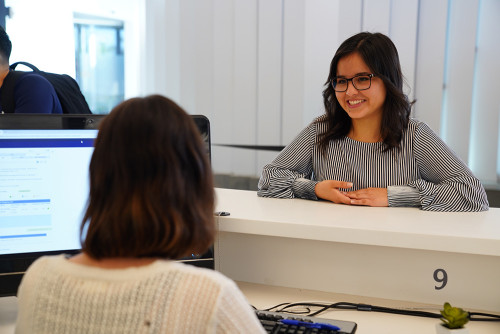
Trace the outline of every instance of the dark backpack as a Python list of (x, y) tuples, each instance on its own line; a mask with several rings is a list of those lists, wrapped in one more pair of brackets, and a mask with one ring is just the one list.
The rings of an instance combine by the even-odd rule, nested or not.
[(78, 83), (71, 76), (64, 74), (58, 74), (41, 71), (35, 66), (26, 62), (17, 62), (10, 65), (11, 71), (4, 81), (1, 87), (1, 96), (2, 110), (7, 113), (13, 113), (15, 109), (14, 89), (16, 84), (20, 77), (27, 73), (22, 71), (15, 71), (16, 65), (24, 65), (32, 69), (34, 73), (37, 73), (49, 81), (52, 85), (58, 97), (64, 114), (92, 114), (92, 113), (83, 95), (80, 90)]

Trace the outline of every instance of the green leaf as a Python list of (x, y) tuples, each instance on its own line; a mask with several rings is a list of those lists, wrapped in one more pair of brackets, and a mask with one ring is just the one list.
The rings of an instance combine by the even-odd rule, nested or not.
[(463, 328), (463, 327), (469, 320), (469, 316), (468, 312), (464, 311), (463, 309), (451, 306), (447, 301), (443, 306), (443, 310), (440, 311), (442, 316), (441, 320), (444, 322), (444, 326), (451, 329)]

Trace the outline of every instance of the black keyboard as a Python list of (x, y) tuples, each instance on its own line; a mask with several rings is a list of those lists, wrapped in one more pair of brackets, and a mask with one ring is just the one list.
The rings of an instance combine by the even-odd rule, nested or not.
[(358, 325), (354, 322), (329, 319), (316, 317), (291, 315), (286, 313), (265, 311), (256, 310), (257, 316), (267, 333), (272, 334), (280, 334), (284, 333), (289, 334), (354, 334)]

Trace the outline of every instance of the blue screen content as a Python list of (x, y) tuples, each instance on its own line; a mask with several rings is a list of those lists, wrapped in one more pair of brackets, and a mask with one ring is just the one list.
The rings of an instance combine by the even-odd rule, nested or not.
[(93, 150), (93, 144), (98, 130), (58, 130), (0, 130), (0, 255), (50, 251), (73, 250), (80, 249), (79, 231), (88, 197), (88, 168)]

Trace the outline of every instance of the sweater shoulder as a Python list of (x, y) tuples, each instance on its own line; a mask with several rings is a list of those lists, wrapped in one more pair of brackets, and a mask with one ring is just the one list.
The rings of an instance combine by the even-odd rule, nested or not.
[(212, 269), (197, 267), (179, 262), (160, 261), (159, 265), (163, 265), (163, 262), (167, 262), (168, 267), (170, 267), (170, 270), (174, 270), (180, 273), (185, 276), (190, 277), (201, 277), (210, 282), (217, 285), (235, 285), (234, 281), (227, 277), (221, 273)]

